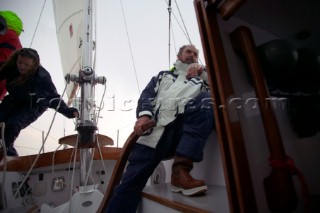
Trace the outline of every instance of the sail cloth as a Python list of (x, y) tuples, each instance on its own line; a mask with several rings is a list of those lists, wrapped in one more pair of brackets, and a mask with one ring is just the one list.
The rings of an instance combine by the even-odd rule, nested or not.
[[(83, 29), (83, 1), (75, 0), (53, 0), (53, 5), (54, 15), (56, 27), (56, 31), (58, 42), (60, 54), (61, 64), (62, 62), (63, 75), (70, 74), (74, 74), (78, 76), (79, 71), (81, 68), (82, 43)], [(75, 97), (78, 89), (78, 84), (71, 81), (67, 87), (66, 91), (68, 98), (68, 105), (70, 105)]]

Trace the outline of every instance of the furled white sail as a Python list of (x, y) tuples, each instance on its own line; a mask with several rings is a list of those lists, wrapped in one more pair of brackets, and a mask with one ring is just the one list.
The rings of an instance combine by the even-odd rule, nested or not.
[[(58, 41), (63, 72), (64, 76), (67, 74), (74, 74), (78, 75), (79, 71), (81, 68), (82, 43), (83, 29), (83, 0), (53, 0), (54, 17), (55, 17), (56, 30)], [(78, 83), (70, 82), (67, 87), (66, 93), (69, 99), (67, 104), (70, 105), (72, 100), (75, 96), (78, 89)]]

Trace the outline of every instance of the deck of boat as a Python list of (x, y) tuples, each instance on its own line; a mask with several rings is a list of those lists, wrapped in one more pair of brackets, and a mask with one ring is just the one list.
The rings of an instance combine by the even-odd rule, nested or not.
[(170, 183), (166, 183), (164, 184), (160, 184), (156, 186), (148, 186), (144, 188), (143, 194), (143, 198), (140, 207), (140, 212), (150, 212), (154, 213), (171, 212), (178, 212), (201, 213), (213, 212), (216, 213), (230, 213), (229, 207), (226, 187), (220, 186), (208, 185), (208, 191), (204, 194), (190, 197), (182, 195), (181, 193), (175, 193), (170, 190)]

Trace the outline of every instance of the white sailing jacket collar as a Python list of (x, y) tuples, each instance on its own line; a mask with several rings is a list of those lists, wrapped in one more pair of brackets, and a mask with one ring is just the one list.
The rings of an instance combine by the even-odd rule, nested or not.
[(175, 68), (174, 73), (175, 74), (177, 74), (181, 72), (181, 71), (186, 72), (189, 66), (189, 64), (186, 64), (180, 61), (181, 60), (175, 60), (177, 61), (173, 64)]

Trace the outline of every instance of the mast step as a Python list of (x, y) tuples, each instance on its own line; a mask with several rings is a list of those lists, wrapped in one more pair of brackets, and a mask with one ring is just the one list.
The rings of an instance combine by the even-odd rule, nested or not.
[[(88, 141), (90, 142), (83, 144), (78, 144), (78, 147), (81, 148), (92, 148), (96, 147), (101, 146), (113, 145), (114, 144), (113, 140), (109, 137), (105, 135), (97, 134), (97, 140), (93, 142)], [(77, 142), (78, 136), (77, 134), (73, 134), (75, 135), (71, 135), (63, 137), (59, 139), (59, 144), (64, 144), (75, 147)], [(99, 141), (99, 145), (98, 143)]]

